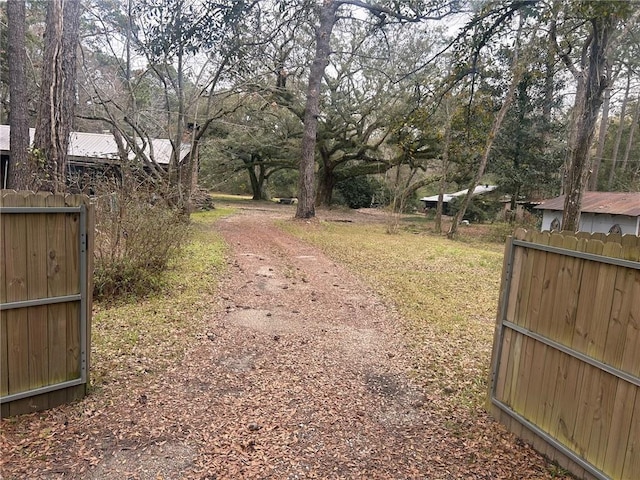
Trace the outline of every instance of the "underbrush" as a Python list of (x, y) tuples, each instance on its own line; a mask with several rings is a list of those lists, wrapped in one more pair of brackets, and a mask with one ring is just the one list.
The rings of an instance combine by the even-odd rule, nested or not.
[(109, 191), (104, 184), (103, 189), (95, 198), (96, 224), (94, 263), (94, 298), (99, 299), (112, 299), (127, 296), (141, 297), (160, 290), (163, 286), (165, 269), (178, 252), (189, 232), (189, 222), (188, 217), (156, 196), (152, 189), (139, 184), (128, 188), (120, 186)]
[(368, 282), (373, 289), (395, 306), (406, 321), (407, 340), (415, 352), (414, 374), (441, 395), (451, 398), (454, 404), (480, 409), (485, 397), (502, 263), (502, 245), (475, 240), (471, 243), (455, 242), (438, 235), (420, 233), (404, 227), (395, 235), (386, 234), (384, 225), (322, 224), (315, 228), (306, 228), (284, 222), (283, 227), (291, 233), (316, 245), (333, 258), (348, 266)]
[(215, 220), (232, 213), (231, 209), (217, 209), (213, 211), (192, 214), (192, 228), (179, 257), (173, 257), (169, 262), (164, 278), (164, 285), (161, 291), (141, 299), (122, 300), (115, 303), (97, 302), (94, 308), (92, 327), (92, 384), (94, 388), (116, 379), (120, 382), (133, 376), (143, 376), (164, 371), (180, 357), (198, 329), (211, 301), (211, 297), (216, 291), (219, 279), (224, 269), (227, 247), (212, 227)]

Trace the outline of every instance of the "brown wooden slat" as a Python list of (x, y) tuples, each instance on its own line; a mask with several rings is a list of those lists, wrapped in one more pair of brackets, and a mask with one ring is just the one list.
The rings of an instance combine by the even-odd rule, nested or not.
[(514, 259), (513, 257), (511, 281), (509, 288), (509, 296), (504, 300), (507, 302), (506, 309), (506, 320), (515, 323), (516, 311), (518, 304), (519, 291), (521, 287), (520, 282), (522, 275), (523, 264), (525, 259), (525, 249), (521, 247), (515, 247), (514, 245), (513, 250)]
[[(66, 214), (62, 213), (46, 214), (47, 220), (48, 286), (48, 296), (58, 296), (67, 294), (66, 281), (67, 270), (66, 245), (66, 231), (65, 220)], [(67, 339), (66, 326), (67, 306), (63, 304), (48, 305), (49, 359), (49, 384), (59, 383), (67, 380), (66, 363), (66, 343)], [(66, 400), (66, 392), (54, 391), (49, 394), (51, 404), (60, 404)], [(47, 205), (60, 207), (65, 206), (63, 197), (57, 195), (47, 198)]]
[[(519, 371), (513, 403), (514, 410), (530, 420), (532, 419), (531, 411), (526, 409), (527, 403), (531, 405), (530, 396), (537, 397), (540, 379), (538, 377), (539, 371), (534, 373), (533, 367), (537, 364), (544, 349), (537, 341), (527, 337), (523, 342), (523, 354), (520, 359)], [(526, 304), (526, 311), (522, 313), (525, 319), (521, 326), (538, 333), (540, 320), (540, 307), (544, 289), (544, 273), (548, 256), (555, 256), (544, 251), (531, 249), (528, 254), (531, 260), (531, 268), (528, 300)], [(548, 245), (551, 236), (547, 233), (535, 233), (532, 240), (537, 244)], [(533, 382), (533, 390), (529, 388)]]
[[(599, 268), (596, 286), (596, 296), (593, 312), (591, 316), (591, 323), (587, 329), (587, 349), (586, 353), (591, 357), (601, 361), (603, 360), (608, 328), (611, 315), (617, 272), (623, 268), (613, 265), (602, 263)], [(620, 244), (606, 242), (601, 253), (605, 256), (619, 259), (622, 253), (622, 248)]]
[[(80, 214), (71, 214), (65, 216), (66, 240), (66, 261), (67, 267), (65, 288), (68, 294), (80, 293), (80, 247), (79, 242), (80, 220)], [(71, 302), (67, 304), (66, 325), (66, 364), (67, 380), (71, 380), (80, 377), (80, 302)], [(81, 200), (80, 196), (67, 196), (65, 200), (68, 206), (76, 206), (80, 204)]]
[[(2, 311), (0, 314), (0, 396), (4, 396), (8, 395), (8, 355), (7, 332), (7, 312)], [(7, 215), (0, 215), (0, 303), (6, 302), (6, 294), (5, 245), (4, 233), (8, 227), (8, 219)], [(4, 206), (4, 197), (7, 193), (3, 192), (0, 196), (0, 202)], [(8, 411), (8, 405), (6, 409)]]
[[(26, 216), (22, 214), (11, 214), (6, 216), (6, 229), (3, 233), (5, 237), (5, 274), (7, 302), (28, 300), (27, 283)], [(28, 317), (26, 309), (7, 310), (8, 378), (8, 394), (20, 393), (29, 390), (29, 344)], [(25, 195), (18, 194), (5, 196), (3, 200), (3, 206), (25, 206), (26, 199)], [(22, 413), (24, 408), (24, 400), (10, 403), (9, 410), (10, 415)]]
[(634, 276), (633, 283), (628, 287), (628, 294), (631, 299), (627, 316), (624, 322), (627, 326), (626, 330), (624, 347), (620, 365), (620, 369), (640, 378), (640, 272), (636, 271)]
[(514, 333), (511, 329), (505, 329), (502, 341), (501, 357), (499, 360), (499, 366), (495, 381), (496, 382), (495, 393), (495, 397), (499, 400), (504, 402), (510, 396), (506, 389), (510, 384), (507, 380), (510, 355), (511, 346)]
[(640, 393), (636, 397), (630, 428), (630, 433), (626, 448), (626, 452), (623, 471), (621, 476), (622, 480), (638, 480), (640, 473), (640, 452), (638, 451), (640, 447)]
[(624, 466), (624, 461), (631, 431), (631, 427), (634, 407), (638, 393), (639, 388), (619, 378), (616, 383), (616, 388), (613, 409), (614, 413), (612, 417), (607, 440), (604, 458), (602, 464), (602, 470), (612, 478), (621, 478)]
[[(529, 385), (525, 408), (527, 418), (541, 427), (544, 431), (548, 431), (548, 425), (544, 425), (544, 405), (553, 392), (552, 391), (555, 387), (555, 380), (550, 380), (557, 372), (556, 364), (550, 363), (555, 356), (555, 350), (548, 347), (540, 342), (536, 342), (533, 355), (532, 363), (530, 368)], [(540, 280), (541, 295), (538, 300), (539, 306), (539, 317), (536, 332), (548, 338), (553, 322), (553, 310), (558, 290), (558, 272), (566, 257), (556, 254), (549, 253), (546, 258), (546, 262), (543, 276)], [(548, 238), (549, 245), (558, 247), (563, 245), (563, 236), (559, 234), (553, 234)]]
[[(47, 262), (46, 239), (46, 225), (43, 214), (26, 214), (27, 280), (28, 299), (39, 299), (47, 297)], [(36, 306), (27, 308), (29, 337), (29, 367), (30, 389), (34, 389), (48, 385), (49, 358), (48, 351), (47, 306)], [(32, 397), (30, 403), (32, 410), (40, 410), (48, 408), (47, 396), (40, 396), (37, 403)], [(31, 195), (27, 200), (28, 205), (34, 207), (44, 206), (46, 198), (42, 195)]]

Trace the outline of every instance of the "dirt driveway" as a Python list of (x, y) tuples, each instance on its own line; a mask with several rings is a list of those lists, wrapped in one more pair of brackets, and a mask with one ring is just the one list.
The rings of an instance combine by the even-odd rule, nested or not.
[[(68, 420), (64, 408), (51, 414), (47, 434), (60, 436), (54, 451), (40, 453), (46, 459), (54, 455), (58, 467), (37, 470), (38, 460), (22, 459), (33, 467), (28, 472), (13, 464), (6, 472), (25, 472), (32, 478), (150, 479), (195, 478), (199, 479), (248, 478), (292, 479), (315, 478), (338, 479), (497, 479), (552, 478), (547, 464), (528, 447), (520, 444), (484, 415), (473, 420), (458, 418), (431, 406), (436, 393), (426, 391), (410, 379), (411, 352), (406, 348), (398, 316), (357, 278), (313, 248), (273, 227), (273, 216), (290, 216), (290, 210), (279, 209), (280, 214), (251, 209), (219, 222), (217, 227), (232, 249), (229, 268), (221, 286), (220, 298), (212, 299), (205, 323), (182, 363), (157, 378), (153, 384), (129, 389), (125, 385), (111, 403), (85, 411), (81, 422)], [(109, 413), (124, 406), (126, 413), (109, 422)], [(82, 450), (93, 452), (86, 463)]]

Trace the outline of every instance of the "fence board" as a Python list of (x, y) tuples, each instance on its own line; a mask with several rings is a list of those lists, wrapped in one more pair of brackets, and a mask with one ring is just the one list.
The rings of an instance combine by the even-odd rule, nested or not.
[[(41, 214), (25, 215), (26, 219), (27, 245), (27, 290), (29, 299), (47, 298), (46, 230), (46, 225)], [(38, 388), (48, 384), (49, 359), (48, 354), (47, 306), (35, 306), (27, 309), (29, 338), (29, 365), (30, 389)], [(29, 402), (32, 408), (39, 410), (47, 408), (48, 404), (46, 397), (42, 397)], [(44, 206), (44, 199), (42, 195), (29, 196), (26, 202), (28, 206)]]
[[(597, 296), (599, 263), (586, 261), (584, 265), (582, 279), (579, 292), (577, 316), (571, 344), (571, 347), (581, 352), (586, 353), (588, 347), (589, 337), (589, 329), (593, 322), (593, 313)], [(597, 241), (589, 241), (586, 245), (585, 251), (592, 254), (601, 255), (604, 247), (604, 243)]]
[[(7, 312), (1, 310), (0, 315), (0, 395), (4, 396), (8, 395), (8, 368), (7, 321)], [(6, 281), (5, 256), (4, 254), (6, 245), (4, 236), (7, 229), (8, 223), (6, 216), (0, 216), (0, 303), (6, 302)], [(0, 197), (0, 200), (4, 206), (4, 200)], [(4, 404), (2, 414), (4, 415)]]
[[(587, 354), (592, 357), (602, 361), (603, 357), (613, 300), (615, 281), (619, 267), (613, 265), (601, 263), (599, 269), (596, 289), (597, 295), (590, 326), (588, 332), (588, 343)], [(604, 244), (602, 254), (608, 257), (620, 258), (622, 251), (622, 245), (610, 242)]]
[(640, 447), (640, 394), (637, 394), (636, 397), (634, 410), (630, 428), (630, 433), (627, 445), (626, 454), (622, 476), (622, 480), (637, 480), (640, 473), (640, 453), (638, 450)]
[[(544, 409), (545, 399), (549, 397), (548, 390), (555, 386), (555, 381), (551, 383), (555, 370), (549, 367), (550, 358), (555, 354), (554, 350), (549, 348), (541, 342), (534, 342), (534, 357), (530, 369), (528, 393), (525, 408), (526, 416), (538, 425), (544, 420)], [(530, 328), (538, 333), (548, 337), (554, 321), (553, 314), (553, 306), (556, 305), (555, 298), (563, 293), (559, 291), (557, 273), (560, 269), (560, 265), (564, 262), (564, 257), (556, 254), (548, 253), (546, 257), (546, 262), (543, 275), (539, 280), (542, 295), (537, 299), (539, 314), (537, 328)], [(563, 246), (563, 236), (559, 234), (552, 234), (548, 240), (550, 246)]]
[[(67, 294), (80, 293), (79, 279), (80, 273), (80, 254), (78, 242), (79, 234), (79, 214), (68, 215), (65, 223), (66, 231), (66, 263), (67, 267), (65, 288)], [(79, 302), (72, 302), (67, 304), (66, 323), (66, 364), (67, 380), (80, 377), (80, 306)], [(75, 206), (80, 204), (80, 198), (74, 196), (66, 197), (66, 204), (70, 206)]]
[[(67, 242), (65, 225), (66, 221), (65, 214), (47, 214), (48, 287), (48, 296), (60, 296), (69, 293), (66, 286), (67, 264), (66, 248)], [(67, 380), (66, 363), (66, 342), (67, 338), (66, 327), (67, 306), (63, 304), (48, 305), (49, 358), (50, 363), (49, 380), (51, 384), (57, 383)], [(54, 391), (49, 394), (51, 404), (60, 404), (66, 402), (66, 393), (62, 391)], [(60, 196), (51, 196), (46, 200), (47, 206), (58, 207), (65, 206), (64, 198)], [(74, 238), (68, 241), (75, 242)]]
[[(6, 245), (5, 255), (6, 289), (7, 301), (19, 301), (28, 299), (26, 283), (27, 271), (26, 232), (26, 218), (24, 214), (9, 216), (6, 223), (6, 228), (4, 232)], [(7, 311), (7, 333), (8, 355), (7, 360), (9, 376), (8, 387), (9, 394), (20, 392), (29, 389), (29, 350), (28, 316), (26, 309)], [(25, 196), (20, 195), (3, 198), (3, 206), (25, 206)], [(19, 405), (11, 405), (9, 411), (11, 415), (17, 409), (22, 407)]]
[[(526, 404), (532, 401), (531, 397), (538, 398), (540, 378), (538, 378), (540, 356), (542, 352), (538, 341), (526, 337), (523, 341), (523, 353), (518, 371), (519, 375), (517, 379), (516, 393), (513, 403), (514, 410), (531, 420), (530, 412), (526, 408)], [(547, 258), (554, 255), (540, 250), (532, 250), (529, 255), (531, 259), (531, 278), (529, 286), (529, 295), (526, 310), (523, 314), (525, 320), (522, 325), (533, 332), (539, 332), (540, 322), (540, 308), (544, 290), (544, 275)], [(534, 235), (533, 241), (540, 244), (547, 245), (550, 240), (550, 236), (547, 232)], [(532, 383), (533, 388), (529, 388)]]
[(521, 249), (523, 257), (522, 265), (519, 273), (520, 275), (520, 286), (516, 293), (517, 296), (515, 312), (513, 322), (522, 326), (526, 326), (526, 315), (530, 293), (533, 264), (535, 255), (534, 251), (526, 249)]
[[(520, 287), (520, 280), (522, 277), (523, 262), (524, 264), (526, 250), (521, 248), (513, 247), (514, 251), (514, 255), (511, 270), (510, 286), (508, 298), (506, 300), (506, 319), (512, 323), (516, 323), (516, 311)], [(514, 235), (515, 239), (523, 240), (526, 232), (522, 229), (518, 229)]]
[(626, 452), (626, 447), (629, 443), (634, 407), (638, 393), (638, 388), (622, 379), (617, 379), (617, 386), (615, 394), (614, 407), (615, 414), (612, 419), (608, 437), (605, 455), (603, 462), (603, 470), (609, 473), (612, 478), (621, 478), (623, 471)]
[(636, 277), (640, 277), (640, 272), (634, 271), (630, 269), (619, 269), (615, 282), (611, 313), (603, 355), (604, 362), (617, 368), (622, 368), (622, 357), (626, 340), (626, 335), (632, 310), (633, 297), (633, 285)]
[(640, 272), (636, 271), (635, 278), (630, 290), (631, 303), (628, 315), (625, 344), (621, 362), (621, 369), (636, 376), (640, 376)]

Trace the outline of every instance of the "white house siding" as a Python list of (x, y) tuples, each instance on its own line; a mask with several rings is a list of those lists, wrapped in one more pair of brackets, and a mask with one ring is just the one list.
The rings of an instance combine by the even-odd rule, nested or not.
[[(600, 214), (583, 212), (580, 219), (579, 231), (594, 233), (603, 233), (607, 234), (613, 225), (618, 224), (623, 234), (640, 235), (640, 217), (634, 217), (623, 215)], [(560, 224), (562, 220), (562, 212), (554, 210), (545, 210), (543, 213), (542, 230), (547, 231), (551, 230), (551, 223), (556, 217)]]

